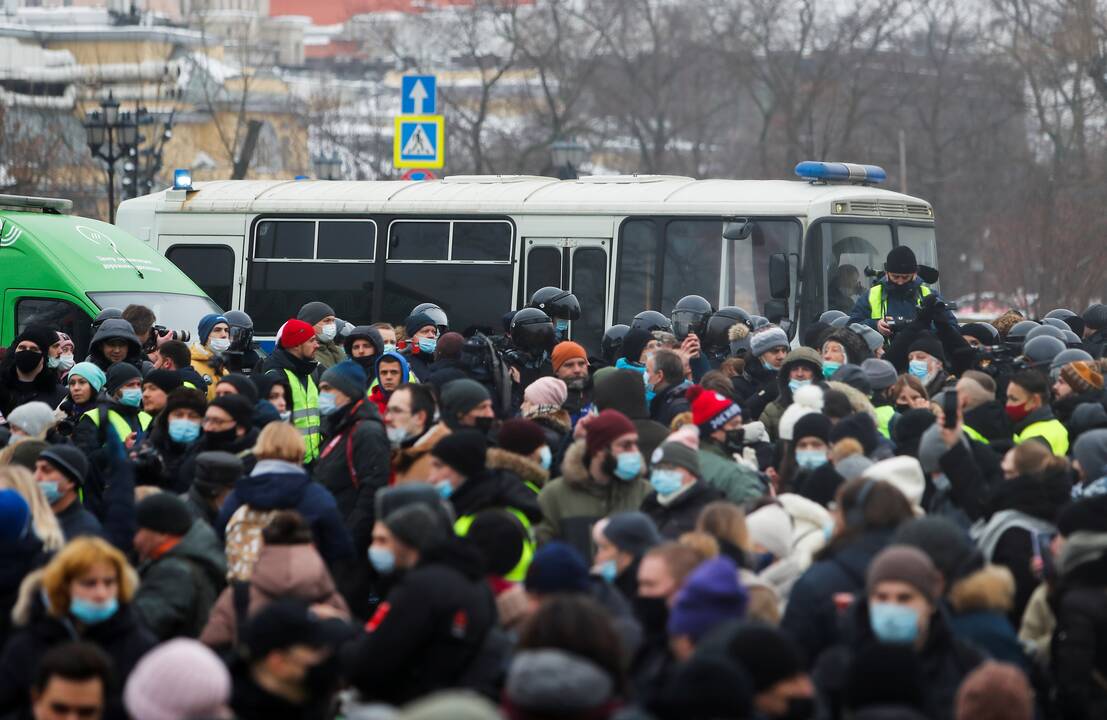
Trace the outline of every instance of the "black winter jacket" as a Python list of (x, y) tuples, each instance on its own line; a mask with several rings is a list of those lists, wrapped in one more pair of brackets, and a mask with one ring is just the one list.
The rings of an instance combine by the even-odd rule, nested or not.
[(538, 503), (538, 495), (523, 482), (514, 472), (487, 469), (469, 479), (456, 489), (450, 497), (450, 501), (458, 517), (473, 515), (490, 508), (513, 508), (522, 512), (533, 525), (542, 520), (542, 513)]
[(375, 517), (374, 499), (377, 491), (387, 486), (390, 473), (390, 447), (379, 412), (374, 404), (365, 398), (323, 418), (321, 454), (313, 469), (313, 478), (333, 495), (344, 523), (351, 535), (359, 554), (369, 546)]
[[(1050, 604), (1057, 619), (1051, 647), (1051, 668), (1059, 715), (1066, 720), (1078, 720), (1107, 717), (1107, 688), (1102, 680), (1107, 676), (1107, 534), (1075, 533), (1068, 539), (1070, 544), (1079, 543), (1087, 548), (1088, 559), (1077, 564), (1061, 562), (1059, 583), (1050, 596)], [(1076, 548), (1068, 546), (1062, 554), (1062, 560)]]
[(670, 428), (674, 417), (690, 410), (690, 404), (685, 396), (685, 392), (689, 386), (685, 382), (674, 386), (667, 387), (656, 395), (651, 402), (649, 408), (651, 418), (666, 428)]
[(133, 603), (148, 628), (162, 641), (178, 636), (197, 637), (207, 622), (209, 612), (225, 583), (226, 567), (223, 549), (213, 529), (204, 521), (194, 521), (190, 529), (175, 546), (156, 559), (146, 561), (137, 568), (141, 581)]
[(701, 480), (697, 480), (669, 505), (664, 505), (659, 502), (657, 492), (652, 490), (643, 502), (640, 510), (652, 518), (663, 538), (675, 540), (681, 535), (695, 529), (696, 521), (704, 506), (712, 502), (725, 499), (723, 492), (709, 485)]
[(964, 425), (973, 429), (979, 433), (989, 441), (989, 445), (994, 452), (1002, 454), (1013, 446), (1014, 431), (1009, 418), (1006, 413), (1004, 404), (998, 401), (990, 401), (964, 412)]
[(459, 686), (466, 670), (479, 654), (483, 643), (497, 621), (493, 595), (484, 579), (480, 557), (460, 540), (452, 540), (435, 550), (423, 554), (418, 565), (404, 574), (367, 625), (368, 633), (347, 647), (344, 659), (348, 677), (365, 699), (399, 705), (441, 689)]

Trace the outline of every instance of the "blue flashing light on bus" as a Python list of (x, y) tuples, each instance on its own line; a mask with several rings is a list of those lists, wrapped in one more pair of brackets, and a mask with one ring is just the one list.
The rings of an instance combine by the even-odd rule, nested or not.
[(812, 161), (804, 161), (797, 164), (795, 168), (795, 174), (800, 177), (811, 181), (834, 182), (846, 182), (868, 184), (880, 184), (888, 178), (885, 170), (879, 166), (848, 163)]

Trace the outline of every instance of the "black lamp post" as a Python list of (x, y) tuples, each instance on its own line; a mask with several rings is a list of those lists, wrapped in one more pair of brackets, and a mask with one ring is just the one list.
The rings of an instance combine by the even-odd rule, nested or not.
[(313, 162), (315, 173), (317, 178), (325, 180), (335, 180), (340, 178), (342, 167), (342, 160), (336, 155), (329, 156), (321, 155), (313, 158)]
[(109, 209), (109, 222), (114, 224), (115, 210), (115, 165), (119, 160), (128, 155), (138, 142), (138, 127), (134, 117), (128, 112), (120, 112), (118, 103), (109, 90), (108, 98), (100, 102), (100, 110), (87, 113), (84, 125), (86, 132), (86, 140), (93, 157), (104, 161), (106, 165)]
[(126, 198), (133, 198), (152, 191), (155, 177), (162, 169), (164, 144), (173, 137), (173, 112), (164, 121), (162, 130), (152, 143), (147, 144), (148, 138), (143, 132), (143, 127), (156, 125), (158, 121), (156, 117), (150, 114), (144, 106), (136, 110), (135, 117), (138, 133), (136, 143), (128, 148), (127, 158), (123, 166), (124, 174), (121, 180)]
[(551, 162), (559, 179), (575, 179), (579, 177), (579, 169), (587, 157), (588, 149), (585, 145), (571, 141), (558, 140), (550, 144)]

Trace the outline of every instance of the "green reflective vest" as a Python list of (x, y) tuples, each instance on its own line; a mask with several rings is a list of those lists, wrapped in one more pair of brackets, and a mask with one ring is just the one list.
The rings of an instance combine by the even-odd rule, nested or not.
[(889, 427), (891, 419), (895, 416), (895, 408), (889, 405), (875, 406), (875, 410), (878, 422), (877, 429), (885, 438), (890, 439), (890, 431)]
[(318, 390), (313, 378), (309, 375), (307, 379), (307, 386), (306, 390), (299, 377), (291, 370), (286, 369), (286, 373), (292, 393), (292, 408), (290, 420), (294, 427), (298, 429), (304, 439), (306, 448), (304, 461), (305, 465), (312, 462), (319, 457), (321, 415), (318, 404)]
[(973, 428), (964, 424), (962, 428), (966, 435), (977, 442), (987, 445), (990, 445), (990, 441), (985, 437)]
[[(116, 432), (121, 441), (126, 441), (127, 437), (134, 431), (130, 425), (124, 417), (114, 410), (108, 409), (107, 416), (109, 423)], [(151, 416), (143, 411), (140, 411), (137, 416), (141, 431), (145, 432), (152, 420)], [(88, 417), (95, 426), (99, 428), (100, 420), (100, 412), (99, 408), (95, 408), (84, 413), (84, 417)]]
[[(514, 508), (508, 507), (503, 509), (512, 514), (521, 522), (526, 533), (521, 556), (519, 562), (503, 578), (515, 582), (520, 582), (524, 580), (535, 551), (535, 541), (532, 526), (525, 514)], [(458, 518), (455, 522), (454, 528), (456, 536), (465, 537), (468, 533), (470, 528), (475, 519), (476, 515), (466, 515)]]
[(1052, 417), (1051, 419), (1032, 423), (1020, 433), (1014, 436), (1015, 445), (1020, 444), (1033, 437), (1041, 437), (1047, 442), (1055, 455), (1065, 457), (1069, 448), (1069, 438), (1067, 428), (1058, 420)]
[[(886, 297), (884, 293), (884, 285), (879, 283), (871, 288), (869, 292), (870, 318), (876, 320), (881, 320), (885, 318), (887, 309)], [(916, 306), (921, 305), (921, 299), (926, 297), (931, 294), (930, 288), (922, 284), (919, 289), (919, 295), (916, 301)]]

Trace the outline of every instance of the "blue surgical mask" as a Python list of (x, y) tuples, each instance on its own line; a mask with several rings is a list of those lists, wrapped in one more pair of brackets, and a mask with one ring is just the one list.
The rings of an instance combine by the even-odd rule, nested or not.
[(643, 461), (641, 455), (637, 452), (627, 452), (616, 455), (616, 467), (613, 474), (618, 478), (625, 481), (631, 481), (638, 477), (641, 471)]
[(811, 384), (811, 380), (801, 380), (791, 379), (788, 383), (788, 387), (793, 394), (797, 392), (798, 390), (808, 386)]
[(834, 534), (835, 528), (835, 524), (832, 520), (824, 524), (822, 528), (823, 533), (825, 542), (829, 542)]
[(870, 627), (880, 642), (891, 644), (912, 644), (918, 636), (918, 620), (917, 613), (910, 607), (893, 603), (880, 603), (870, 602), (869, 612), (870, 618)]
[(651, 472), (650, 481), (651, 485), (658, 495), (663, 496), (671, 495), (681, 489), (683, 476), (679, 470), (671, 470), (660, 468), (656, 468)]
[(827, 455), (825, 451), (817, 450), (797, 450), (795, 454), (796, 458), (796, 462), (799, 467), (806, 469), (814, 469), (824, 465), (827, 461)]
[(101, 623), (109, 619), (115, 615), (119, 607), (117, 598), (113, 597), (101, 604), (75, 597), (70, 600), (69, 613), (78, 620), (87, 625), (93, 625)]
[(454, 490), (453, 485), (447, 480), (443, 480), (435, 483), (435, 487), (439, 495), (442, 499), (449, 499)]
[(168, 433), (170, 438), (175, 442), (183, 444), (187, 444), (193, 442), (199, 437), (201, 428), (200, 423), (186, 419), (171, 419), (168, 424)]
[(841, 367), (841, 363), (823, 360), (822, 373), (824, 377), (829, 379)]
[(539, 462), (541, 467), (545, 470), (549, 470), (552, 464), (552, 453), (548, 445), (544, 445), (539, 448), (540, 461)]
[(60, 358), (49, 357), (47, 361), (47, 367), (51, 369), (55, 369), (60, 367), (61, 363)]
[(43, 492), (48, 503), (52, 505), (62, 498), (62, 494), (59, 489), (58, 482), (56, 481), (42, 481), (38, 483), (39, 487)]
[(129, 407), (138, 407), (141, 405), (142, 397), (142, 391), (138, 388), (125, 388), (120, 395), (120, 403)]
[(422, 338), (418, 340), (418, 347), (421, 353), (432, 354), (435, 352), (437, 342), (437, 338)]
[(558, 333), (563, 336), (566, 334), (569, 328), (569, 324), (568, 321), (562, 320), (556, 320), (556, 328)]
[(776, 372), (778, 368), (767, 362), (762, 361), (763, 368), (771, 372)]
[(391, 574), (395, 568), (395, 557), (392, 551), (386, 548), (382, 548), (370, 546), (368, 553), (368, 558), (371, 565), (379, 574), (386, 575)]
[(614, 582), (618, 573), (616, 561), (612, 559), (607, 561), (606, 561), (599, 566), (599, 573), (605, 582), (610, 583)]
[(929, 373), (929, 366), (926, 360), (911, 360), (908, 366), (908, 370), (910, 374), (920, 379), (925, 379)]
[(320, 392), (318, 395), (318, 407), (321, 414), (325, 416), (332, 414), (338, 410), (337, 397), (334, 393), (328, 392)]
[(394, 352), (397, 346), (393, 343), (386, 343), (383, 347), (385, 352)]

